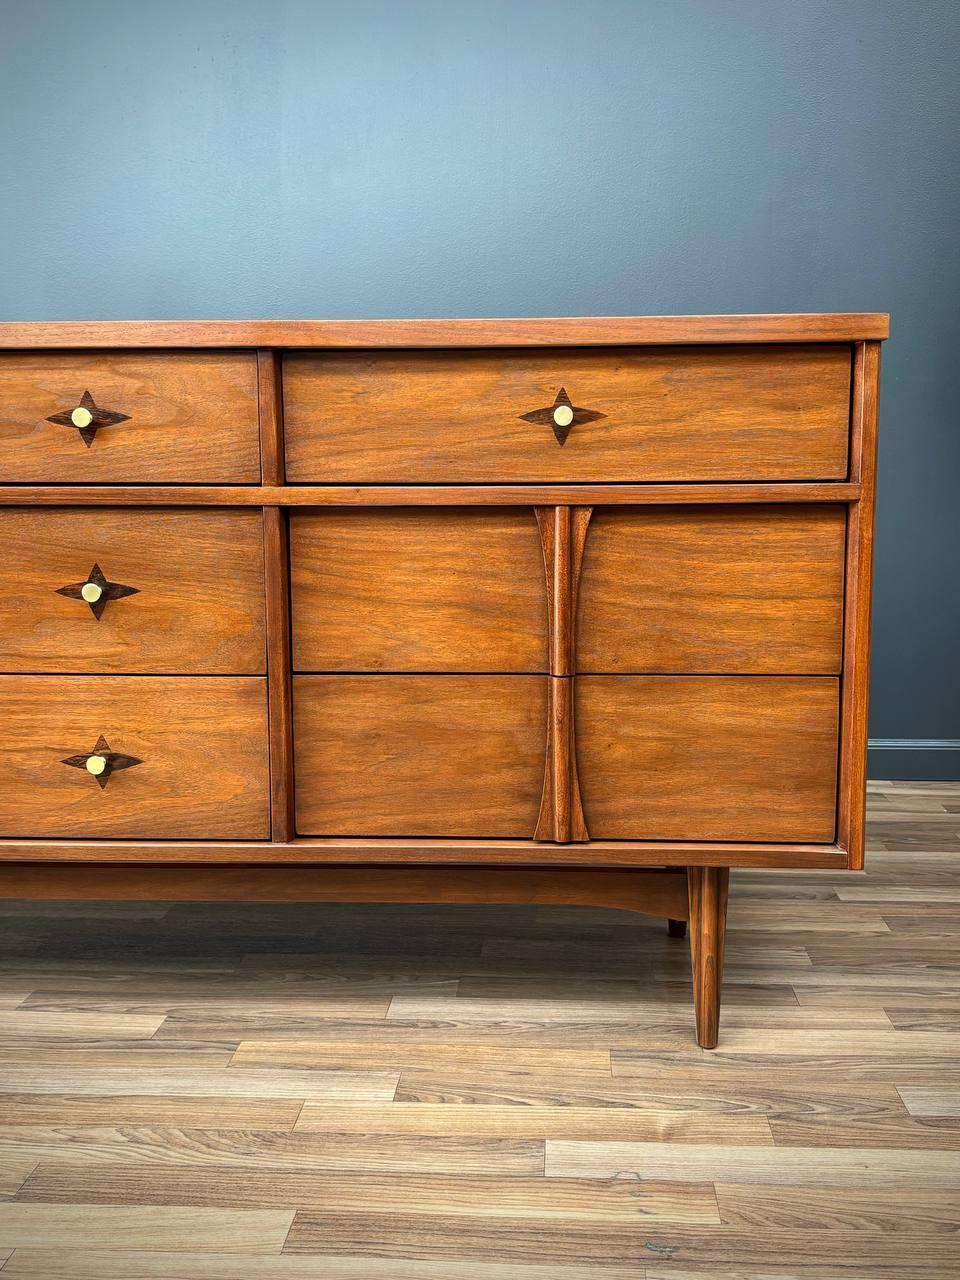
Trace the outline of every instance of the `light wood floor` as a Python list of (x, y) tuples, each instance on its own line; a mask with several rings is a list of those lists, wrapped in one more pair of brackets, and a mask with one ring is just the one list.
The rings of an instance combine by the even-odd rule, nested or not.
[(730, 1280), (926, 1280), (960, 1273), (960, 785), (874, 784), (868, 875), (734, 873), (721, 1047), (711, 1054), (694, 1047), (687, 943), (668, 939), (663, 922), (591, 909), (204, 906), (0, 903), (0, 1280), (702, 1280), (720, 1275)]

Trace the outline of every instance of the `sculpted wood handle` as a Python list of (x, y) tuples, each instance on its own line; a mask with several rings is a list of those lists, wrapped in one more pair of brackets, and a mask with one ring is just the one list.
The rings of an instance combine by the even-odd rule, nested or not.
[(111, 776), (115, 772), (130, 768), (142, 763), (140, 758), (112, 751), (103, 734), (98, 739), (93, 750), (63, 759), (61, 763), (75, 768), (82, 769), (95, 778), (101, 789), (105, 788)]
[(130, 416), (122, 413), (101, 408), (95, 402), (89, 390), (85, 390), (77, 406), (73, 409), (49, 416), (46, 420), (51, 423), (76, 429), (87, 448), (91, 447), (99, 429), (129, 420)]

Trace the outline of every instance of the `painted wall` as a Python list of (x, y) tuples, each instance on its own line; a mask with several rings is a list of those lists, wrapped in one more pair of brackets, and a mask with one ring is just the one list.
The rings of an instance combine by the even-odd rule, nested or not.
[[(955, 370), (960, 339), (960, 173), (960, 6), (953, 0), (468, 0), (328, 3), (324, 0), (164, 0), (5, 0), (0, 8), (0, 319), (377, 316), (857, 310), (891, 310), (895, 336), (885, 349), (872, 733), (880, 739), (960, 739), (957, 483), (960, 447)], [(883, 775), (960, 769), (960, 750), (888, 752), (873, 761)]]

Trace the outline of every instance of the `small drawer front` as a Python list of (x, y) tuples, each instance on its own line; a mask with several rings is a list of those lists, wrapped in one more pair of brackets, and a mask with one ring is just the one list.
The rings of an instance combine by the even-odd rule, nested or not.
[(260, 478), (256, 359), (253, 353), (110, 353), (100, 354), (0, 354), (0, 481), (61, 483), (162, 482), (255, 483)]
[(290, 531), (293, 603), (293, 666), (300, 671), (544, 672), (547, 660), (547, 616), (543, 554), (533, 509), (491, 508), (447, 508), (341, 509), (292, 514)]
[(595, 510), (588, 532), (579, 586), (577, 633), (577, 670), (587, 673), (648, 673), (836, 674), (840, 671), (845, 530), (845, 513), (841, 507), (727, 507), (626, 507)]
[(0, 511), (0, 540), (5, 548), (5, 590), (0, 596), (0, 670), (11, 672), (225, 674), (262, 674), (265, 670), (264, 563), (261, 513), (235, 510), (37, 509), (12, 508)]
[(547, 679), (539, 676), (300, 676), (294, 678), (294, 703), (297, 830), (304, 835), (531, 838), (536, 826), (544, 777)]
[(830, 842), (835, 833), (839, 681), (828, 677), (712, 677), (654, 676), (581, 676), (576, 679), (577, 754), (582, 803), (592, 838), (802, 842)]
[(0, 720), (4, 727), (0, 754), (4, 783), (0, 793), (0, 835), (7, 837), (261, 839), (269, 837), (266, 686), (261, 678), (0, 676)]
[(763, 481), (844, 478), (847, 467), (851, 352), (842, 345), (691, 347), (483, 351), (311, 353), (290, 355), (285, 359), (283, 385), (288, 479), (299, 482)]

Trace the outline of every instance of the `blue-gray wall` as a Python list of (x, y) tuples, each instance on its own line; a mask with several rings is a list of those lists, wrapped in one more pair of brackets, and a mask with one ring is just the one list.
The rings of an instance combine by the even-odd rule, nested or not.
[[(960, 740), (960, 681), (956, 675), (958, 522), (960, 287), (960, 4), (953, 0), (338, 0), (0, 0), (0, 319), (481, 315), (890, 310), (895, 334), (884, 355), (872, 734), (881, 739)], [(960, 750), (908, 751), (876, 755), (873, 769), (887, 776), (958, 769)]]

